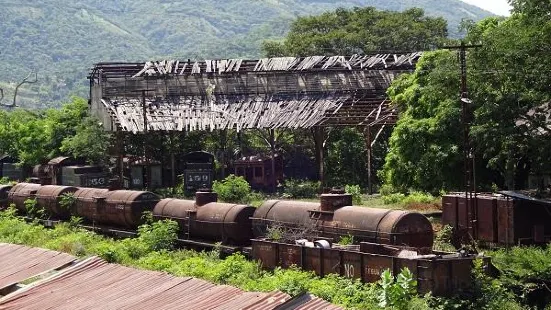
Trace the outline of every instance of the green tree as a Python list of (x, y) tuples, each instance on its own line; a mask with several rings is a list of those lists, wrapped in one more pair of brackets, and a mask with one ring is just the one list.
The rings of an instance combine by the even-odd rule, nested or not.
[(393, 51), (424, 50), (431, 49), (442, 43), (447, 38), (447, 22), (442, 18), (425, 17), (422, 9), (410, 9), (403, 12), (385, 11), (380, 11), (372, 7), (365, 8), (341, 9), (331, 12), (327, 12), (317, 16), (299, 17), (292, 25), (289, 33), (283, 42), (266, 41), (263, 45), (263, 49), (268, 56), (281, 56), (285, 55), (304, 56), (320, 54), (345, 55), (378, 51)]

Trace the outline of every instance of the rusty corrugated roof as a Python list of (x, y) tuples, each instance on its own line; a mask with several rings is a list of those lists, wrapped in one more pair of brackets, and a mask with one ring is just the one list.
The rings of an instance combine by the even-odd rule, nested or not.
[(76, 258), (68, 254), (37, 248), (31, 248), (23, 246), (10, 244), (0, 243), (0, 290), (28, 279), (52, 270), (58, 269), (74, 262)]
[[(223, 285), (216, 285), (203, 280), (187, 277), (177, 277), (161, 272), (140, 270), (114, 264), (110, 264), (97, 257), (91, 257), (55, 273), (49, 277), (30, 284), (0, 299), (0, 309), (133, 309), (155, 309), (232, 310), (236, 309), (251, 310), (277, 309), (328, 310), (342, 309), (309, 294), (292, 299), (289, 295), (279, 291), (268, 293), (246, 292), (234, 287)], [(65, 266), (75, 261), (75, 258), (67, 254), (41, 249), (8, 244), (0, 244), (0, 282), (9, 285), (19, 282), (47, 271)]]
[(310, 294), (303, 294), (296, 297), (282, 305), (277, 307), (276, 310), (336, 310), (344, 310), (341, 307), (334, 305), (315, 296)]
[(97, 257), (92, 257), (50, 278), (36, 283), (13, 293), (0, 300), (0, 309), (104, 309), (219, 309), (272, 309), (290, 299), (289, 295), (280, 292), (268, 293), (246, 293), (237, 288), (224, 285), (216, 285), (203, 280), (191, 278), (176, 277), (165, 273), (139, 270), (108, 263)]

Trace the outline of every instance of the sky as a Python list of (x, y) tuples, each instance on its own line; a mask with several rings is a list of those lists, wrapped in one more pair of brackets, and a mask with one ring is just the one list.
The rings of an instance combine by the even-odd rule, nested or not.
[(508, 0), (462, 0), (462, 1), (479, 7), (487, 10), (491, 12), (499, 15), (508, 16), (510, 15), (509, 11), (510, 7), (507, 1)]

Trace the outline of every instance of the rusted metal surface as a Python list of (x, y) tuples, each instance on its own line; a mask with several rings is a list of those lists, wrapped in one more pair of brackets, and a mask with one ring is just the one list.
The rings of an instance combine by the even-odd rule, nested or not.
[(213, 203), (218, 201), (218, 194), (214, 192), (210, 191), (201, 190), (201, 191), (196, 192), (195, 196), (196, 200), (195, 199), (197, 207), (198, 206), (202, 206), (209, 203)]
[(62, 206), (61, 202), (63, 195), (69, 194), (73, 194), (79, 189), (75, 187), (66, 186), (46, 185), (39, 188), (36, 194), (36, 198), (38, 206), (44, 209), (57, 218), (62, 219), (69, 219), (71, 216), (71, 206)]
[(280, 292), (266, 293), (246, 293), (237, 288), (221, 285), (216, 285), (205, 281), (192, 278), (180, 278), (159, 272), (144, 271), (107, 263), (96, 257), (92, 257), (50, 278), (8, 295), (0, 300), (0, 308), (19, 309), (41, 309), (45, 308), (56, 309), (205, 309), (272, 309), (284, 304), (290, 299), (289, 295)]
[(150, 192), (140, 191), (117, 190), (117, 191), (108, 191), (105, 200), (105, 208), (100, 220), (103, 224), (112, 225), (129, 228), (136, 228), (143, 223), (143, 212), (148, 211), (152, 211), (160, 199), (156, 194)]
[(286, 228), (300, 228), (307, 232), (336, 240), (345, 235), (352, 235), (356, 242), (364, 241), (387, 244), (404, 245), (415, 247), (432, 247), (434, 235), (430, 221), (424, 216), (416, 212), (349, 206), (341, 206), (349, 203), (346, 195), (324, 194), (325, 210), (321, 210), (320, 204), (316, 203), (292, 201), (267, 201), (254, 212), (253, 220), (254, 236), (258, 238), (264, 236), (269, 226), (282, 226)]
[(466, 232), (471, 237), (488, 245), (510, 245), (540, 243), (548, 242), (551, 238), (551, 202), (532, 198), (515, 192), (500, 192), (505, 195), (491, 194), (478, 194), (469, 205), (474, 207), (466, 209), (466, 197), (461, 194), (447, 195), (443, 197), (443, 223), (452, 225), (462, 238)]
[(32, 176), (38, 179), (41, 185), (50, 185), (52, 182), (51, 169), (49, 165), (37, 165), (33, 167)]
[(310, 294), (303, 294), (299, 296), (294, 298), (284, 305), (288, 307), (285, 309), (302, 310), (342, 310), (343, 308), (329, 303), (317, 297)]
[(476, 213), (477, 217), (475, 227), (476, 225), (476, 235), (478, 240), (494, 244), (498, 242), (498, 230), (497, 211), (497, 200), (495, 196), (488, 195), (484, 196), (478, 196), (476, 205), (477, 209)]
[(26, 183), (19, 183), (12, 187), (8, 194), (8, 201), (10, 204), (14, 204), (17, 209), (21, 212), (26, 213), (26, 208), (24, 202), (28, 199), (34, 199), (37, 192), (41, 186), (40, 184)]
[(80, 188), (74, 193), (75, 199), (75, 215), (81, 217), (86, 220), (93, 223), (101, 223), (101, 217), (105, 211), (105, 198), (109, 191), (108, 189), (84, 188)]
[(339, 208), (347, 206), (352, 206), (352, 195), (348, 194), (336, 194), (331, 193), (327, 194), (322, 194), (320, 197), (320, 211), (334, 211)]
[(319, 209), (319, 203), (294, 201), (274, 200), (268, 200), (261, 205), (254, 213), (252, 222), (253, 228), (253, 233), (256, 238), (265, 236), (268, 227), (273, 226), (294, 227), (307, 227), (311, 228), (312, 224), (309, 211)]
[(0, 185), (0, 209), (8, 207), (8, 196), (9, 192), (12, 188), (12, 186), (10, 185)]
[(255, 212), (255, 208), (250, 206), (242, 205), (219, 203), (210, 203), (198, 208), (196, 220), (198, 229), (205, 238), (212, 240), (221, 240), (225, 243), (230, 244), (248, 244), (252, 236), (251, 218)]
[(60, 268), (74, 262), (76, 258), (68, 254), (51, 251), (38, 248), (31, 248), (23, 246), (10, 244), (0, 243), (0, 291), (12, 285), (51, 270)]
[[(282, 243), (266, 240), (254, 239), (252, 243), (252, 257), (260, 262), (265, 269), (272, 269), (278, 266), (287, 267), (294, 265), (308, 271), (312, 271), (321, 277), (332, 273), (353, 279), (360, 279), (364, 282), (378, 282), (384, 270), (388, 269), (394, 274), (398, 274), (402, 269), (407, 267), (418, 281), (418, 292), (423, 293), (431, 292), (436, 295), (448, 295), (459, 289), (467, 288), (472, 284), (471, 275), (472, 261), (477, 258), (473, 256), (464, 257), (453, 253), (425, 253), (417, 252), (411, 257), (399, 257), (399, 253), (407, 249), (378, 244), (361, 244), (359, 251), (351, 248), (341, 248), (335, 247), (330, 249), (312, 248), (291, 244)], [(364, 252), (367, 250), (374, 250), (374, 252)], [(432, 254), (427, 256), (423, 254)]]
[(180, 229), (180, 234), (182, 238), (203, 240), (220, 241), (224, 244), (241, 245), (248, 245), (252, 236), (251, 218), (255, 210), (252, 206), (220, 203), (212, 202), (199, 207), (194, 201), (174, 199), (163, 199), (157, 204), (153, 210), (153, 215), (156, 220), (168, 219), (172, 219), (178, 222)]

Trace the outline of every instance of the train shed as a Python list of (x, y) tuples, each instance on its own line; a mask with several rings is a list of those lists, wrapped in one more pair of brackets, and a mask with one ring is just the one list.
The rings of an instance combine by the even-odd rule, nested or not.
[[(253, 60), (237, 59), (224, 59), (199, 61), (183, 60), (167, 60), (136, 63), (97, 63), (89, 73), (91, 105), (92, 113), (99, 117), (105, 129), (119, 134), (157, 132), (181, 132), (234, 129), (238, 131), (249, 129), (288, 129), (309, 128), (314, 129), (316, 142), (316, 153), (323, 158), (323, 145), (326, 138), (325, 127), (350, 126), (362, 128), (368, 151), (368, 181), (371, 181), (371, 147), (386, 126), (395, 124), (398, 110), (387, 98), (386, 91), (392, 81), (401, 73), (412, 71), (421, 55), (420, 51), (415, 53), (338, 56), (280, 57)], [(323, 182), (323, 167), (321, 163), (318, 169)], [(272, 138), (271, 147), (273, 153), (275, 143)], [(277, 185), (274, 177), (272, 186)]]

